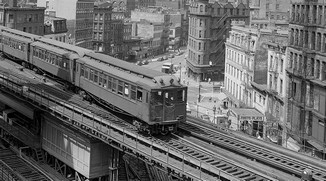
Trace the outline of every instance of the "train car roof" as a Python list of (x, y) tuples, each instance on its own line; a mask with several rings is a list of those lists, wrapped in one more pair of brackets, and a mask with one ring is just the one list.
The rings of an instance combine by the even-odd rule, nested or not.
[(13, 34), (14, 34), (24, 37), (24, 38), (35, 39), (41, 38), (41, 36), (39, 35), (37, 35), (21, 31), (22, 30), (11, 29), (13, 28), (3, 27), (4, 26), (0, 27), (3, 28), (0, 30), (4, 31), (9, 32)]
[(134, 83), (141, 87), (146, 88), (149, 90), (154, 89), (160, 89), (176, 87), (177, 88), (182, 87), (178, 79), (174, 76), (169, 75), (165, 74), (158, 76), (152, 79), (146, 78), (142, 76), (136, 74), (131, 71), (127, 71), (122, 69), (120, 69), (114, 66), (106, 65), (104, 66), (102, 62), (92, 60), (92, 59), (85, 57), (83, 58), (78, 59), (78, 62), (83, 63), (84, 65), (92, 67), (103, 73), (106, 72), (107, 75), (115, 76), (119, 77), (120, 80), (124, 79)]
[(18, 40), (22, 42), (29, 43), (33, 42), (34, 41), (30, 38), (28, 38), (14, 34), (13, 34), (6, 32), (2, 32), (3, 37), (4, 36), (8, 36), (6, 37), (12, 38)]
[(122, 69), (133, 72), (136, 74), (142, 75), (151, 79), (156, 78), (154, 77), (161, 76), (166, 75), (166, 74), (161, 72), (152, 70), (130, 63), (124, 61), (107, 55), (93, 52), (89, 53), (87, 53), (86, 56), (93, 58), (105, 63)]
[(51, 39), (43, 37), (37, 40), (38, 41), (39, 41), (47, 44), (51, 46), (54, 46), (59, 48), (68, 50), (77, 54), (81, 57), (83, 57), (86, 53), (93, 52), (92, 50), (87, 49), (73, 45), (66, 43)]
[(63, 49), (61, 49), (57, 47), (52, 46), (41, 42), (35, 42), (31, 43), (31, 46), (37, 46), (44, 49), (48, 50), (61, 55), (66, 55), (66, 56), (70, 55), (70, 52)]

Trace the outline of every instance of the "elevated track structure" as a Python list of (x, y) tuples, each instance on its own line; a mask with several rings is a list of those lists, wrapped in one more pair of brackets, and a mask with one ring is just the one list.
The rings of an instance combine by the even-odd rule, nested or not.
[(182, 146), (161, 144), (158, 142), (145, 136), (139, 135), (135, 129), (124, 121), (112, 115), (99, 116), (80, 106), (69, 103), (67, 100), (59, 99), (57, 94), (63, 94), (54, 90), (40, 89), (39, 84), (33, 85), (8, 71), (2, 71), (0, 74), (0, 82), (2, 94), (6, 94), (14, 96), (24, 101), (32, 104), (39, 109), (57, 118), (67, 125), (77, 130), (100, 140), (119, 150), (123, 150), (125, 153), (135, 155), (147, 162), (169, 169), (172, 173), (183, 177), (187, 177), (196, 180), (248, 180), (276, 180), (266, 175), (259, 173), (251, 169), (241, 166), (234, 162), (229, 162), (215, 157), (207, 156), (203, 150), (192, 150)]

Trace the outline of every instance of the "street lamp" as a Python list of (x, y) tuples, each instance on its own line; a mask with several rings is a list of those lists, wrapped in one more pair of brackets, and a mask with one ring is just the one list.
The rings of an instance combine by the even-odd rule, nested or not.
[(180, 82), (181, 80), (182, 77), (181, 76), (182, 72), (181, 61), (179, 64), (180, 76)]
[(201, 85), (199, 80), (198, 91), (198, 104), (200, 102), (201, 98), (200, 92), (201, 90)]

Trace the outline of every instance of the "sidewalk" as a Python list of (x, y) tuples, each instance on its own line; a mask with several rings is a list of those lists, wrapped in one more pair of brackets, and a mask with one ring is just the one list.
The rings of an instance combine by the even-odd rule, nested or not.
[[(216, 109), (216, 110), (215, 114), (218, 115), (218, 108), (222, 109), (221, 110), (221, 114), (222, 114), (226, 115), (227, 111), (227, 110), (222, 108), (223, 104), (223, 99), (227, 98), (225, 94), (222, 92), (213, 92), (213, 86), (218, 84), (222, 86), (221, 83), (217, 82), (200, 82), (200, 83), (195, 81), (194, 79), (190, 78), (186, 75), (186, 71), (185, 66), (182, 66), (181, 71), (181, 83), (188, 86), (189, 87), (194, 87), (198, 89), (199, 84), (201, 86), (201, 90), (205, 90), (205, 93), (201, 93), (201, 99), (199, 103), (197, 99), (195, 100), (188, 100), (188, 104), (191, 110), (191, 114), (196, 117), (200, 117), (201, 115), (206, 114), (210, 117), (212, 121), (214, 117), (214, 113), (213, 108), (215, 105)], [(180, 69), (173, 74), (177, 77), (180, 77)]]

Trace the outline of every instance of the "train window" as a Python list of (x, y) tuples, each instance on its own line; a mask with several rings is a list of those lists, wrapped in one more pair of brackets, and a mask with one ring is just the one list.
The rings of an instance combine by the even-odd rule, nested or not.
[(177, 93), (176, 100), (179, 101), (184, 101), (184, 90), (181, 90), (177, 91)]
[(129, 97), (129, 85), (126, 83), (125, 82), (124, 89), (124, 95), (127, 97)]
[(113, 78), (112, 79), (112, 91), (115, 92), (116, 90), (116, 82), (117, 80)]
[(143, 97), (143, 93), (141, 88), (138, 88), (137, 91), (137, 99), (138, 101), (142, 101)]
[(107, 85), (107, 75), (103, 75), (103, 87), (105, 87), (106, 89)]
[(102, 85), (103, 79), (102, 80), (103, 74), (100, 73), (99, 76), (99, 82), (98, 80), (99, 85)]
[(136, 86), (131, 85), (131, 98), (132, 100), (136, 100)]
[(32, 51), (35, 53), (35, 57), (36, 57), (40, 56), (37, 54), (39, 54), (38, 50), (34, 50), (36, 51)]
[(119, 95), (123, 95), (123, 82), (119, 80), (118, 83), (118, 93)]
[(152, 92), (152, 97), (151, 95), (152, 101), (151, 103), (154, 105), (162, 105), (163, 103), (163, 101), (162, 92), (160, 91), (156, 92)]
[(89, 80), (93, 81), (94, 77), (94, 72), (91, 68), (90, 71), (90, 76)]
[(98, 72), (96, 71), (94, 71), (94, 80), (93, 80), (96, 84), (98, 81)]
[(88, 74), (89, 70), (86, 66), (85, 70), (85, 74), (84, 76), (87, 80), (88, 78)]
[(80, 67), (80, 76), (84, 76), (84, 65), (80, 65), (81, 69)]
[(49, 58), (52, 58), (48, 61), (52, 64), (55, 64), (56, 60), (59, 61), (60, 57), (58, 55), (58, 57), (54, 55)]
[(109, 77), (108, 75), (108, 89), (111, 90), (112, 86), (112, 77)]

